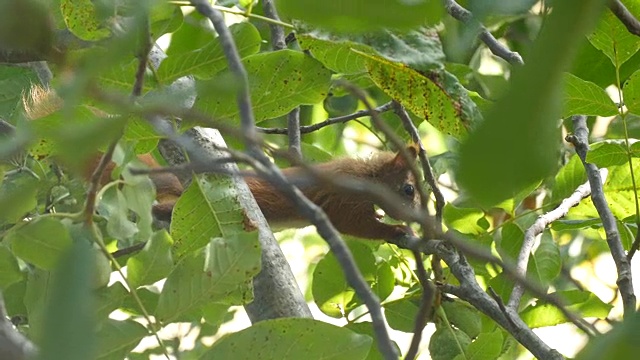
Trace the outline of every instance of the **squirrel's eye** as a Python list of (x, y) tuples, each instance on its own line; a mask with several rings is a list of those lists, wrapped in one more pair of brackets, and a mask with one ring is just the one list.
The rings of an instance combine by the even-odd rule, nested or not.
[(408, 196), (413, 196), (415, 192), (415, 189), (413, 185), (409, 184), (404, 184), (403, 189), (404, 194)]

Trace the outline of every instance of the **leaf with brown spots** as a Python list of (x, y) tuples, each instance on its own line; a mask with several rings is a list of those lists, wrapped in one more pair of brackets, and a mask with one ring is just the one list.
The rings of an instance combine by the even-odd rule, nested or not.
[(91, 41), (99, 40), (108, 37), (109, 33), (108, 29), (102, 27), (96, 16), (96, 10), (95, 6), (91, 0), (61, 0), (60, 7), (64, 20), (69, 30), (75, 35), (84, 40)]
[(248, 328), (225, 337), (216, 342), (207, 352), (201, 355), (200, 359), (233, 359), (237, 360), (250, 359), (278, 359), (283, 360), (292, 359), (322, 359), (345, 360), (366, 359), (373, 342), (370, 336), (359, 334), (345, 328), (332, 325), (318, 320), (298, 318), (283, 318), (262, 321)]
[(377, 86), (388, 95), (396, 100), (419, 117), (426, 119), (429, 123), (442, 132), (458, 138), (464, 137), (467, 132), (468, 127), (463, 119), (460, 103), (446, 92), (441, 85), (437, 76), (426, 76), (402, 64), (392, 62), (377, 56), (359, 53), (367, 57), (366, 66), (368, 73)]

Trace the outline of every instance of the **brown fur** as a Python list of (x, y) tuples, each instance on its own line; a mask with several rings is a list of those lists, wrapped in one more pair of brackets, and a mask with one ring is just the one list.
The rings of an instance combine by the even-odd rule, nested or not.
[[(306, 177), (300, 168), (283, 169), (283, 174), (303, 192), (310, 200), (323, 209), (337, 230), (341, 233), (367, 239), (392, 239), (406, 234), (406, 227), (399, 225), (383, 224), (375, 210), (374, 202), (366, 195), (341, 191), (326, 183), (314, 183), (311, 178)], [(333, 174), (343, 176), (349, 176), (378, 183), (389, 187), (393, 191), (404, 197), (406, 206), (416, 206), (418, 202), (417, 191), (411, 197), (404, 194), (403, 187), (406, 183), (415, 186), (415, 180), (409, 172), (409, 166), (399, 154), (395, 155), (388, 152), (382, 152), (370, 159), (362, 159), (344, 158), (317, 165), (316, 169), (325, 174)], [(298, 214), (297, 210), (279, 191), (264, 180), (256, 177), (248, 177), (246, 181), (265, 217), (271, 223), (288, 225), (292, 222), (303, 223), (304, 218)], [(411, 145), (407, 150), (414, 160), (417, 154), (417, 149)], [(389, 213), (392, 218), (396, 214)]]

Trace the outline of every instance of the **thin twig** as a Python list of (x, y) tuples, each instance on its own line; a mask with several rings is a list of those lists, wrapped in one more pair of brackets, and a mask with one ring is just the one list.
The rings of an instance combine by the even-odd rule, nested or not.
[[(292, 155), (302, 159), (301, 144), (300, 119), (300, 108), (299, 106), (288, 113), (288, 125), (287, 129), (289, 144), (289, 151)], [(283, 27), (275, 23), (269, 23), (269, 25), (271, 36), (271, 42), (272, 46), (275, 51), (285, 49), (287, 46)], [(274, 4), (272, 0), (263, 0), (263, 9), (266, 16), (276, 21), (280, 21)]]
[(466, 25), (475, 26), (479, 29), (479, 39), (484, 42), (493, 54), (514, 65), (523, 65), (524, 61), (519, 53), (510, 50), (503, 45), (482, 25), (475, 19), (472, 13), (458, 4), (453, 0), (445, 0), (444, 2), (446, 11), (453, 17)]
[[(561, 204), (556, 208), (542, 215), (525, 231), (524, 238), (519, 254), (516, 260), (516, 269), (522, 277), (526, 275), (529, 257), (537, 236), (541, 234), (548, 225), (557, 220), (563, 217), (568, 213), (570, 209), (578, 204), (585, 198), (591, 194), (591, 189), (588, 181), (577, 187), (571, 196), (562, 200)], [(520, 301), (524, 291), (522, 284), (516, 283), (513, 289), (507, 305), (512, 310), (517, 311), (520, 305)]]
[(398, 101), (393, 101), (393, 110), (402, 122), (405, 129), (410, 135), (413, 141), (419, 145), (419, 156), (425, 178), (431, 188), (435, 198), (435, 204), (436, 214), (435, 214), (437, 230), (438, 232), (442, 232), (442, 215), (445, 204), (444, 196), (439, 187), (431, 165), (419, 135), (418, 130), (411, 119), (405, 108)]
[(586, 162), (586, 156), (589, 149), (588, 136), (588, 128), (586, 124), (586, 116), (572, 116), (574, 127), (574, 134), (567, 136), (566, 140), (574, 145), (577, 153), (584, 165), (591, 188), (592, 195), (591, 196), (593, 203), (602, 221), (606, 236), (606, 240), (613, 258), (616, 268), (618, 274), (617, 283), (623, 302), (624, 313), (623, 317), (626, 319), (633, 315), (636, 311), (636, 298), (633, 287), (632, 276), (630, 265), (621, 242), (620, 234), (617, 227), (616, 220), (609, 207), (604, 193), (600, 173), (595, 165)]
[(153, 43), (150, 32), (148, 17), (146, 16), (139, 16), (137, 20), (141, 22), (141, 27), (143, 28), (138, 29), (139, 35), (140, 47), (136, 56), (138, 59), (138, 65), (135, 76), (135, 80), (131, 95), (134, 99), (141, 96), (144, 82), (144, 77), (146, 72), (149, 56)]
[(292, 155), (302, 159), (301, 144), (300, 119), (300, 107), (297, 107), (288, 114), (288, 128), (289, 151)]
[[(300, 129), (301, 134), (306, 134), (334, 124), (343, 123), (363, 117), (372, 115), (372, 111), (367, 109), (365, 110), (360, 110), (354, 113), (346, 115), (328, 119), (322, 122), (306, 126), (301, 126)], [(257, 127), (258, 131), (265, 134), (276, 134), (283, 135), (288, 134), (288, 128), (267, 128)], [(382, 113), (392, 109), (392, 101), (372, 109), (378, 113)]]
[(434, 292), (434, 288), (429, 281), (427, 273), (423, 263), (421, 252), (413, 251), (417, 269), (416, 273), (422, 287), (422, 293), (420, 306), (416, 316), (415, 321), (412, 341), (405, 357), (405, 360), (413, 360), (417, 355), (421, 341), (423, 331), (432, 312), (432, 309), (435, 296)]
[(90, 181), (90, 185), (87, 194), (87, 198), (84, 209), (84, 216), (86, 225), (90, 227), (93, 225), (93, 218), (95, 211), (98, 190), (101, 184), (102, 176), (106, 168), (110, 163), (115, 149), (117, 145), (118, 139), (115, 139), (109, 146), (106, 152), (102, 156), (97, 166), (93, 172)]
[(612, 12), (621, 22), (627, 29), (631, 33), (635, 35), (640, 36), (640, 23), (630, 11), (626, 7), (620, 0), (610, 0), (608, 4), (609, 8)]
[[(513, 320), (511, 316), (511, 314), (507, 309), (501, 297), (497, 294), (493, 288), (489, 286), (487, 290), (489, 294), (494, 300), (500, 309), (504, 314), (506, 318), (513, 327), (517, 327), (517, 325)], [(517, 311), (513, 311), (512, 313), (517, 313)]]
[(242, 63), (233, 38), (226, 24), (222, 13), (214, 8), (208, 1), (202, 0), (192, 0), (191, 2), (196, 10), (208, 18), (211, 22), (215, 30), (219, 35), (219, 40), (221, 44), (230, 70), (236, 79), (237, 93), (237, 102), (243, 136), (249, 153), (257, 157), (258, 159), (264, 156), (254, 140), (257, 136), (255, 125), (255, 120), (252, 108), (249, 90), (248, 77), (247, 73)]

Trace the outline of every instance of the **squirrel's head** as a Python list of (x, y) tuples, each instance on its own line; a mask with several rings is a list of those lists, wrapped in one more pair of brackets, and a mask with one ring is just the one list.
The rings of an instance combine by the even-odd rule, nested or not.
[[(388, 186), (401, 197), (404, 198), (403, 205), (416, 208), (420, 205), (420, 201), (417, 188), (418, 184), (410, 169), (414, 164), (417, 158), (418, 152), (418, 145), (412, 144), (405, 148), (407, 157), (403, 156), (402, 151), (394, 155), (386, 154), (390, 158), (383, 162), (379, 170), (379, 176), (380, 182)], [(397, 219), (399, 215), (390, 210), (385, 209), (385, 212), (390, 216)]]

